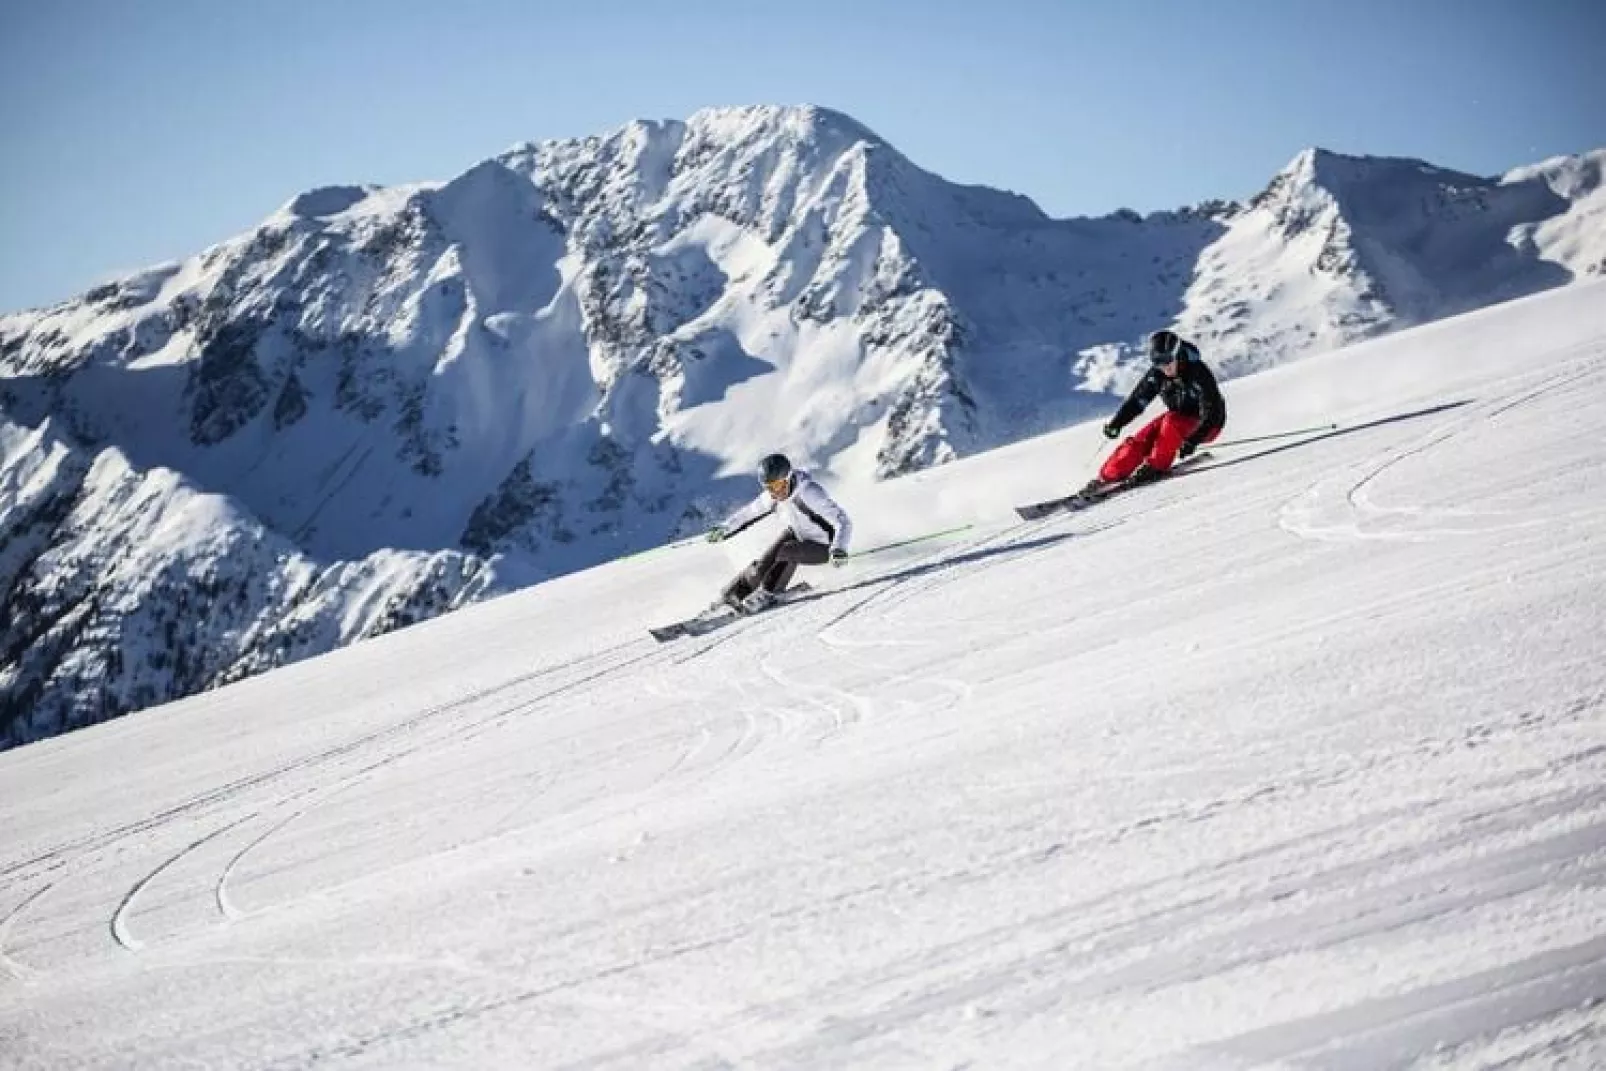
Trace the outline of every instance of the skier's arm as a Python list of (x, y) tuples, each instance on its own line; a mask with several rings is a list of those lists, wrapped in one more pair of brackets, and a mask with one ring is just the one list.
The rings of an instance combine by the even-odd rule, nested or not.
[(832, 552), (840, 551), (844, 554), (848, 553), (852, 532), (852, 522), (846, 511), (832, 498), (822, 491), (820, 495), (826, 508), (828, 516), (835, 528), (835, 534), (831, 544)]
[(1201, 402), (1200, 423), (1197, 429), (1188, 437), (1188, 441), (1196, 447), (1215, 434), (1224, 426), (1226, 414), (1225, 402), (1213, 373), (1201, 362), (1195, 366), (1197, 370), (1196, 381), (1200, 388)]
[(823, 520), (832, 532), (830, 547), (833, 551), (847, 552), (852, 532), (852, 522), (845, 510), (818, 484), (812, 481), (800, 486), (800, 506), (816, 516), (816, 520)]
[(1152, 370), (1143, 376), (1107, 424), (1119, 430), (1139, 415), (1143, 410), (1157, 395), (1161, 386), (1161, 373)]
[(775, 509), (775, 501), (765, 490), (747, 504), (734, 512), (719, 526), (726, 538), (733, 536), (769, 514)]

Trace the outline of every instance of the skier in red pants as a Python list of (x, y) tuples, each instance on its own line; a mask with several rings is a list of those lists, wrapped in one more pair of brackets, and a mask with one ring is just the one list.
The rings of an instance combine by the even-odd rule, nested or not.
[(1151, 367), (1102, 430), (1107, 439), (1117, 439), (1123, 427), (1139, 415), (1158, 394), (1168, 410), (1122, 442), (1104, 463), (1099, 473), (1079, 494), (1089, 497), (1113, 489), (1115, 485), (1134, 486), (1165, 477), (1177, 459), (1189, 458), (1201, 444), (1214, 440), (1225, 426), (1226, 406), (1213, 374), (1203, 361), (1198, 348), (1170, 330), (1160, 330), (1148, 337)]

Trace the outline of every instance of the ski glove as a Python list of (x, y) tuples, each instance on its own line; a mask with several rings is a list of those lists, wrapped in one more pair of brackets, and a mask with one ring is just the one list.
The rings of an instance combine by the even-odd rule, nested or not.
[(1116, 439), (1120, 433), (1120, 428), (1112, 422), (1103, 426), (1102, 431), (1105, 438), (1112, 440)]
[(833, 567), (839, 567), (845, 564), (849, 555), (844, 549), (838, 548), (832, 548), (830, 552), (830, 562)]
[(1180, 460), (1185, 460), (1191, 457), (1196, 451), (1198, 447), (1197, 443), (1190, 441), (1185, 441), (1180, 448), (1178, 456)]
[(716, 526), (710, 529), (705, 538), (710, 543), (718, 543), (724, 540), (727, 534), (725, 530), (722, 526)]

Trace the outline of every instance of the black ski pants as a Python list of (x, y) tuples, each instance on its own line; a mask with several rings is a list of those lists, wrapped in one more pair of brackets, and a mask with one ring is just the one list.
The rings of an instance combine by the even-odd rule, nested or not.
[(760, 586), (773, 594), (785, 591), (798, 565), (820, 565), (829, 561), (829, 548), (827, 544), (801, 539), (789, 528), (766, 551), (733, 580), (725, 592), (742, 600)]

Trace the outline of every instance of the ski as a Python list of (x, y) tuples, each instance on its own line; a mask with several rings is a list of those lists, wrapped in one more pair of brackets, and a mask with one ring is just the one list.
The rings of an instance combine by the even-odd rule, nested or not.
[[(1092, 494), (1078, 493), (1016, 507), (1016, 512), (1022, 521), (1036, 520), (1052, 514), (1077, 512), (1112, 497), (1148, 484), (1131, 485), (1124, 481)], [(1210, 457), (1210, 451), (1200, 451), (1189, 458), (1174, 465), (1170, 471), (1171, 476)], [(1165, 480), (1155, 480), (1150, 483), (1163, 483)]]
[(685, 636), (701, 636), (739, 620), (757, 615), (795, 600), (799, 596), (813, 591), (811, 585), (805, 582), (793, 585), (773, 600), (768, 606), (754, 611), (739, 613), (721, 602), (698, 614), (681, 621), (647, 629), (653, 638), (660, 642), (667, 642)]
[(1119, 488), (1111, 488), (1108, 492), (1089, 496), (1080, 492), (1068, 496), (1017, 506), (1015, 510), (1019, 518), (1024, 521), (1036, 520), (1057, 513), (1067, 513), (1079, 511), (1119, 492)]

